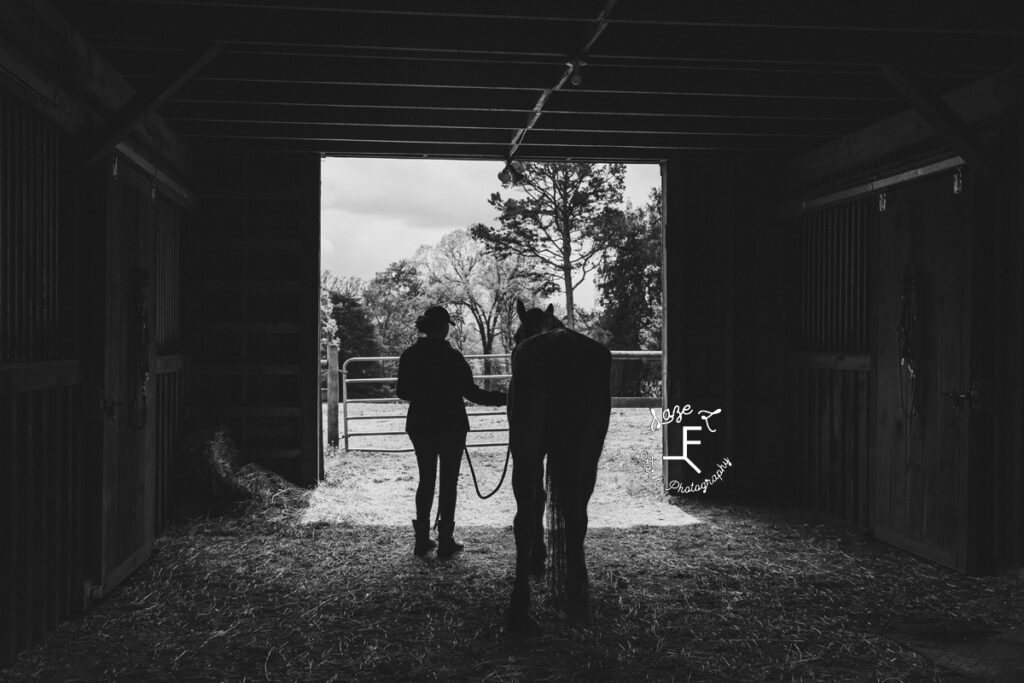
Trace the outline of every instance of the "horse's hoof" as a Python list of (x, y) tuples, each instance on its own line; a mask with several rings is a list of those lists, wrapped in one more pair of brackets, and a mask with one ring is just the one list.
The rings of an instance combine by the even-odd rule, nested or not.
[(533, 635), (540, 632), (540, 624), (527, 612), (513, 613), (509, 617), (505, 630), (505, 634), (516, 635)]

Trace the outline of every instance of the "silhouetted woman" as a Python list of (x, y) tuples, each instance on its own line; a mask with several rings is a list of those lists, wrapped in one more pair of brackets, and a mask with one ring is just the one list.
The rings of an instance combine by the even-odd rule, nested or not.
[[(396, 392), (399, 398), (409, 401), (406, 429), (415, 449), (419, 471), (419, 480), (416, 496), (415, 542), (414, 551), (418, 556), (436, 546), (438, 557), (447, 557), (464, 548), (453, 539), (457, 481), (469, 426), (463, 398), (482, 405), (501, 406), (506, 404), (506, 393), (501, 391), (485, 391), (475, 385), (470, 367), (460, 352), (445, 341), (450, 325), (450, 316), (442, 306), (431, 306), (416, 320), (416, 327), (423, 334), (416, 343), (403, 352), (400, 359)], [(430, 517), (438, 460), (440, 464), (438, 539), (437, 544), (429, 537)]]

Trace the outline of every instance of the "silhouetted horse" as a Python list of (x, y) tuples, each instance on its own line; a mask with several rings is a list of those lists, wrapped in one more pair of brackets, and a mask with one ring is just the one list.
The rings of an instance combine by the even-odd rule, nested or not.
[(517, 508), (514, 524), (517, 557), (514, 588), (511, 597), (509, 628), (515, 630), (536, 625), (529, 613), (530, 595), (529, 576), (543, 573), (546, 552), (543, 527), (545, 455), (547, 490), (550, 499), (548, 523), (551, 558), (551, 588), (556, 599), (564, 600), (568, 614), (576, 619), (587, 617), (587, 575), (583, 547), (588, 521), (586, 508), (595, 485), (597, 467), (609, 423), (610, 409), (610, 353), (603, 345), (567, 328), (553, 315), (553, 308), (526, 310), (521, 301), (516, 302), (521, 325), (515, 334), (508, 405), (513, 472), (512, 479)]

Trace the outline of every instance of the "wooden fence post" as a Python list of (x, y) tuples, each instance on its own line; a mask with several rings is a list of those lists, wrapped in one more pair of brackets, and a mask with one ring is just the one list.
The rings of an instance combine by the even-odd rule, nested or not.
[(327, 391), (328, 443), (332, 446), (337, 446), (339, 442), (338, 415), (339, 391), (339, 376), (338, 357), (339, 349), (336, 344), (329, 344), (328, 349)]

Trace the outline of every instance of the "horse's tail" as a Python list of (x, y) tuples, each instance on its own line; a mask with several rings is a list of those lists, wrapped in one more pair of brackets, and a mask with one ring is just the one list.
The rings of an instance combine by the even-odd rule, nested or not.
[[(549, 568), (549, 577), (551, 593), (557, 603), (563, 601), (567, 593), (567, 573), (566, 569), (567, 549), (567, 540), (566, 525), (568, 501), (573, 483), (565, 458), (553, 457), (549, 452), (546, 465), (546, 486), (548, 497), (547, 513)], [(564, 451), (559, 455), (564, 455)]]

